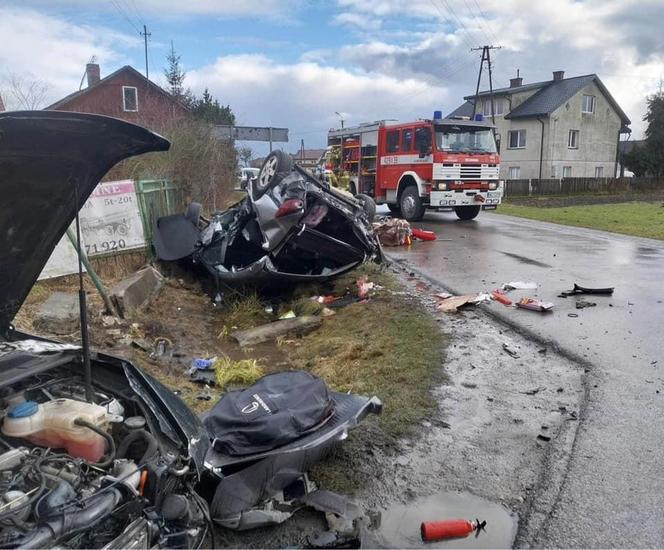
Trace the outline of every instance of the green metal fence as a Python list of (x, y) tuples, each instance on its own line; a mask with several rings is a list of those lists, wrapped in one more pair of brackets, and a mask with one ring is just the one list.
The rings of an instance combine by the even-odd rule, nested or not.
[(153, 234), (153, 230), (156, 220), (160, 217), (184, 211), (184, 196), (181, 189), (177, 185), (170, 181), (166, 180), (137, 180), (135, 186), (139, 207), (144, 229), (145, 238), (149, 255), (154, 259)]

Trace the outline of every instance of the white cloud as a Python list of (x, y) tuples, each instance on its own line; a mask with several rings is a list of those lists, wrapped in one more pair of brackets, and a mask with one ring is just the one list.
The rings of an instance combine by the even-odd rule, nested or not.
[(147, 15), (163, 17), (200, 16), (237, 17), (292, 19), (292, 14), (302, 5), (302, 0), (191, 0), (187, 1), (177, 0), (115, 0), (111, 2), (95, 2), (92, 6), (90, 0), (24, 0), (24, 4), (40, 7), (56, 7), (90, 9), (123, 12), (130, 18), (141, 18)]
[(354, 12), (344, 12), (335, 16), (333, 20), (334, 23), (340, 25), (348, 25), (364, 31), (376, 31), (380, 29), (382, 21), (378, 18), (372, 17), (367, 15)]
[(311, 62), (300, 62), (293, 64), (280, 64), (263, 55), (233, 55), (218, 58), (214, 64), (189, 72), (188, 83), (197, 93), (206, 86), (221, 102), (231, 104), (240, 124), (283, 126), (291, 128), (291, 142), (298, 142), (300, 136), (306, 136), (310, 147), (325, 143), (327, 129), (339, 123), (335, 110), (344, 113), (347, 125), (387, 118), (412, 119), (429, 116), (433, 108), (449, 100), (446, 88), (432, 86), (412, 78), (401, 79), (377, 73), (356, 72)]
[[(5, 79), (9, 75), (15, 74), (21, 76), (26, 80), (32, 79), (42, 81), (48, 86), (47, 103), (54, 101), (78, 89), (85, 65), (92, 55), (96, 55), (100, 64), (116, 64), (123, 59), (117, 48), (133, 45), (137, 39), (108, 29), (74, 25), (56, 17), (49, 16), (30, 10), (0, 7), (0, 35), (2, 39), (0, 50), (0, 78)], [(4, 85), (0, 81), (0, 88)]]

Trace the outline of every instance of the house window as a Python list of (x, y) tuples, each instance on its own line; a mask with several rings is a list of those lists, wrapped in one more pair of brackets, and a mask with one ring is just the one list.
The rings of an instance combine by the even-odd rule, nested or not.
[(569, 131), (568, 142), (568, 148), (573, 149), (578, 149), (579, 137), (579, 131), (577, 130), (571, 130)]
[(596, 167), (595, 168), (595, 176), (596, 178), (600, 178), (603, 177), (603, 166), (598, 166)]
[(402, 131), (402, 151), (409, 151), (412, 149), (413, 135), (413, 129), (406, 129)]
[(137, 91), (137, 87), (132, 87), (122, 86), (123, 100), (123, 110), (129, 112), (138, 112)]
[(583, 95), (582, 110), (583, 113), (594, 113), (595, 109), (595, 102), (596, 98), (592, 95)]
[(508, 179), (519, 179), (520, 177), (520, 167), (516, 166), (517, 167), (514, 166), (509, 168)]
[(391, 131), (387, 133), (386, 141), (387, 151), (389, 153), (395, 153), (399, 151), (399, 138), (400, 134), (398, 130), (394, 130), (396, 131)]
[(514, 130), (508, 132), (509, 140), (509, 148), (512, 149), (525, 148), (526, 144), (526, 130)]
[[(494, 104), (494, 113), (496, 116), (503, 115), (504, 111), (504, 103), (502, 98), (494, 98), (493, 102)], [(491, 116), (491, 100), (487, 98), (484, 102), (484, 107), (483, 112), (484, 116)]]
[(572, 177), (572, 167), (570, 166), (563, 166), (562, 175), (563, 178), (568, 178)]

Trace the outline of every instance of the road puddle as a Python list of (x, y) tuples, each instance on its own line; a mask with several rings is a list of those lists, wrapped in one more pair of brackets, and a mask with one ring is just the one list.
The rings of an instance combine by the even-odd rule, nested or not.
[[(397, 505), (382, 512), (381, 526), (376, 534), (379, 543), (386, 548), (511, 548), (517, 529), (517, 517), (503, 506), (468, 493), (444, 492), (429, 497), (418, 499), (403, 505)], [(448, 539), (435, 542), (423, 542), (420, 533), (421, 522), (451, 519), (461, 519), (476, 520), (487, 521), (486, 528), (477, 534), (473, 532), (465, 538)]]

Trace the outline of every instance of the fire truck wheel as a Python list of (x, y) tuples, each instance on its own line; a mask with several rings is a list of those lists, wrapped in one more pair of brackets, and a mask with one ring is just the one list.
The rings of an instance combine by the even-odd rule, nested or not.
[(460, 220), (471, 220), (475, 218), (479, 213), (481, 209), (481, 206), (463, 206), (455, 207), (455, 212)]
[(418, 221), (422, 219), (425, 212), (425, 208), (420, 198), (418, 188), (412, 184), (404, 190), (400, 198), (399, 203), (401, 213), (401, 217), (408, 221)]
[(373, 222), (375, 217), (376, 210), (376, 206), (375, 202), (372, 197), (365, 194), (360, 193), (355, 196), (358, 201), (360, 201), (367, 216), (369, 222)]
[(271, 187), (277, 184), (293, 170), (293, 162), (291, 156), (280, 150), (274, 150), (267, 156), (253, 185), (253, 195), (255, 199), (261, 196)]

